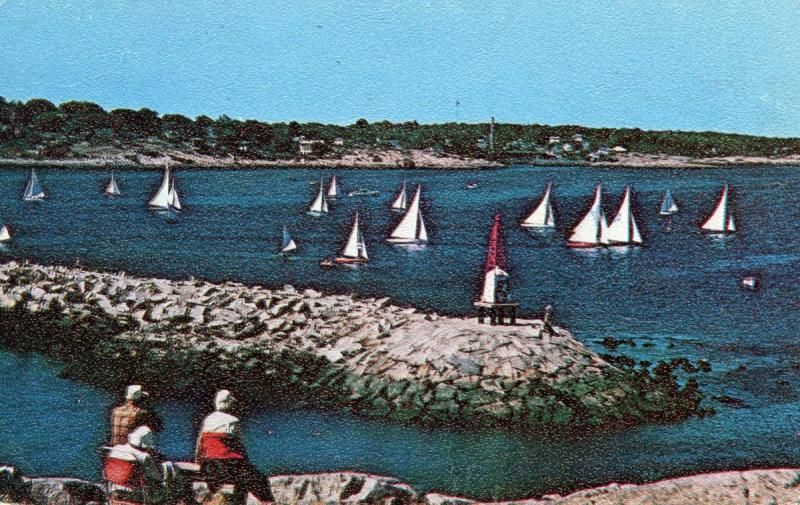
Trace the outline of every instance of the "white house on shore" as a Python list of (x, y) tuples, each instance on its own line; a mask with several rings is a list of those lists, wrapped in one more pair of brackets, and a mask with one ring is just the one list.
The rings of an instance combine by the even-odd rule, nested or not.
[(297, 138), (299, 149), (299, 153), (302, 155), (308, 155), (313, 154), (314, 146), (316, 144), (324, 144), (326, 141), (319, 139), (308, 139), (302, 136)]

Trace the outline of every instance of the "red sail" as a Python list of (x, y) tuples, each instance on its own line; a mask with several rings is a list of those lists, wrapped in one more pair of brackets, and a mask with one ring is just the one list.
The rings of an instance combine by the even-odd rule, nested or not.
[(497, 212), (489, 236), (487, 256), (484, 271), (485, 273), (497, 267), (504, 271), (507, 269), (507, 259), (505, 247), (502, 235), (501, 214)]

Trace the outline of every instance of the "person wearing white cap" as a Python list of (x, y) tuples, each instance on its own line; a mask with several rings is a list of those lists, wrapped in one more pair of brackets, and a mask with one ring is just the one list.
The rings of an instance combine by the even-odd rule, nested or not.
[(155, 437), (152, 430), (146, 426), (139, 426), (129, 434), (127, 443), (115, 445), (111, 448), (105, 460), (103, 470), (104, 477), (110, 484), (112, 503), (157, 504), (174, 502), (182, 491), (183, 483), (170, 463), (159, 464), (160, 457), (155, 450)]
[(207, 477), (210, 491), (214, 493), (222, 483), (230, 483), (234, 485), (236, 503), (243, 503), (248, 491), (262, 502), (271, 502), (273, 499), (268, 479), (262, 475), (249, 460), (242, 439), (239, 419), (231, 413), (235, 400), (230, 391), (224, 389), (217, 392), (215, 396), (215, 411), (207, 416), (203, 421), (197, 442), (196, 453), (196, 461), (201, 467), (201, 472)]
[(113, 409), (111, 417), (112, 430), (111, 441), (111, 445), (121, 445), (126, 443), (129, 434), (135, 429), (140, 426), (146, 425), (156, 432), (160, 432), (163, 426), (161, 419), (157, 415), (146, 403), (147, 394), (143, 389), (141, 385), (130, 385), (126, 387), (125, 396), (125, 403)]

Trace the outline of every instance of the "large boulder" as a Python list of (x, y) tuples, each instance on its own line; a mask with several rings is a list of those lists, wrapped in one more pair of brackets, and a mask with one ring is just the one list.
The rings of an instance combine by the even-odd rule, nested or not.
[(276, 505), (329, 505), (338, 504), (403, 505), (418, 504), (422, 499), (412, 487), (393, 478), (349, 472), (327, 473), (305, 475), (291, 475), (270, 477), (270, 482)]
[(34, 478), (28, 480), (30, 488), (27, 503), (35, 505), (83, 505), (91, 503), (101, 504), (105, 502), (106, 497), (102, 488), (96, 484), (78, 479), (66, 478)]

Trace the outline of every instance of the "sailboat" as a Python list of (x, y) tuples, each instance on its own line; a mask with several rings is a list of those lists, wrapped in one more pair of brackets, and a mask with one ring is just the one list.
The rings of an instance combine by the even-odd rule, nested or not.
[(120, 196), (121, 192), (119, 188), (115, 179), (113, 171), (112, 171), (110, 180), (107, 185), (104, 193), (108, 196)]
[(297, 246), (295, 242), (291, 237), (288, 231), (286, 226), (284, 224), (282, 232), (282, 243), (280, 253), (284, 255), (291, 253), (297, 250)]
[(608, 244), (607, 230), (608, 226), (602, 207), (602, 184), (598, 184), (596, 188), (594, 200), (589, 211), (574, 229), (572, 234), (568, 240), (567, 246), (575, 248), (594, 248), (604, 246)]
[(350, 234), (346, 243), (339, 256), (332, 260), (336, 263), (345, 264), (362, 264), (369, 260), (364, 239), (359, 227), (359, 214), (356, 212)]
[(324, 193), (323, 183), (322, 179), (320, 179), (318, 192), (315, 198), (312, 203), (311, 203), (307, 212), (312, 215), (316, 215), (318, 216), (329, 212), (327, 200)]
[(667, 189), (662, 202), (660, 209), (659, 214), (663, 216), (669, 216), (677, 213), (679, 209), (672, 197), (671, 193), (669, 189)]
[(391, 205), (391, 209), (395, 211), (402, 211), (406, 210), (407, 206), (406, 181), (404, 180), (400, 189), (396, 196)]
[(43, 200), (46, 196), (40, 184), (37, 176), (34, 169), (31, 169), (30, 177), (26, 185), (23, 196), (23, 201), (36, 201)]
[(178, 194), (175, 187), (175, 180), (173, 177), (171, 184), (169, 195), (169, 204), (171, 208), (177, 211), (183, 210), (179, 198)]
[(327, 197), (333, 199), (337, 198), (338, 194), (338, 186), (337, 182), (336, 175), (331, 176), (331, 181), (327, 191)]
[(171, 177), (169, 165), (166, 165), (162, 182), (158, 190), (148, 203), (148, 206), (154, 209), (165, 210), (180, 211), (182, 208), (175, 186), (174, 178)]
[(7, 241), (11, 239), (11, 235), (7, 225), (3, 225), (0, 229), (0, 242), (3, 242)]
[(701, 225), (701, 229), (709, 232), (726, 234), (735, 232), (736, 228), (733, 215), (729, 203), (729, 186), (725, 184), (717, 204), (711, 216)]
[(507, 283), (509, 277), (507, 263), (507, 257), (502, 234), (501, 215), (497, 212), (489, 236), (486, 261), (484, 266), (483, 277), (483, 282), (479, 302), (489, 304), (508, 302)]
[(632, 197), (630, 188), (626, 186), (622, 202), (616, 215), (608, 227), (606, 236), (610, 245), (641, 245), (643, 241), (631, 208), (631, 201)]
[(398, 244), (407, 244), (424, 243), (428, 241), (428, 237), (422, 213), (420, 209), (421, 185), (418, 185), (411, 203), (402, 219), (392, 232), (387, 240), (390, 242)]
[(534, 210), (520, 225), (524, 227), (537, 228), (555, 228), (555, 218), (551, 201), (551, 184), (548, 182), (543, 196), (541, 200)]

